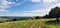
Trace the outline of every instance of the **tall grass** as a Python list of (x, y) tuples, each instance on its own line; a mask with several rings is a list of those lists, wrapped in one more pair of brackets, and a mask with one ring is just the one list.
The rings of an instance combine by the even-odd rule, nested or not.
[[(26, 20), (16, 21), (10, 22), (0, 23), (0, 28), (60, 28), (60, 26), (48, 25), (44, 23), (47, 21), (48, 21), (52, 20), (52, 19), (35, 19), (33, 20), (29, 19), (31, 20)], [(55, 20), (54, 18), (53, 21), (54, 20)]]

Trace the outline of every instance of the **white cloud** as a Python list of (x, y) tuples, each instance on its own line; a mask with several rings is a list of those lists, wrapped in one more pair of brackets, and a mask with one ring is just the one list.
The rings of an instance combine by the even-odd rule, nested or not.
[(56, 2), (56, 0), (43, 0), (44, 3), (51, 3)]
[(57, 4), (52, 7), (56, 7), (56, 6), (60, 7), (60, 3)]
[(20, 16), (43, 16), (39, 13), (22, 13), (24, 14), (20, 14)]
[(42, 0), (30, 0), (33, 2), (40, 2)]
[[(43, 0), (44, 3), (57, 3), (57, 4), (53, 4), (54, 5), (48, 4), (48, 5), (46, 5), (46, 6), (52, 6), (48, 8), (48, 7), (43, 9), (38, 9), (38, 10), (37, 9), (32, 11), (24, 11), (24, 13), (21, 14), (13, 14), (11, 13), (11, 14), (9, 14), (11, 17), (12, 15), (14, 16), (15, 15), (15, 16), (42, 16), (46, 14), (48, 14), (51, 8), (55, 7), (55, 6), (60, 6), (60, 3), (57, 3), (58, 1), (60, 1), (60, 0)], [(11, 7), (11, 5), (16, 4), (17, 5), (23, 4), (24, 2), (17, 3), (17, 4), (15, 2), (12, 2), (10, 1), (9, 3), (8, 1), (5, 0), (2, 0), (0, 1), (0, 12), (5, 12), (7, 8)], [(31, 0), (32, 2), (41, 2), (41, 0)], [(9, 11), (8, 9), (7, 11)], [(15, 0), (18, 1), (18, 0)], [(43, 4), (43, 3), (42, 3)], [(40, 4), (41, 5), (41, 4)], [(45, 4), (44, 4), (45, 5)], [(39, 6), (39, 5), (38, 5)], [(42, 6), (43, 7), (43, 6)], [(45, 7), (45, 6), (44, 6)]]
[(38, 9), (31, 11), (24, 11), (24, 13), (19, 16), (43, 16), (47, 14), (48, 14), (52, 7), (53, 8), (57, 6), (59, 6), (60, 8), (60, 4), (54, 4), (56, 5), (52, 5), (52, 6), (41, 9), (36, 10)]
[(30, 0), (33, 2), (38, 2), (49, 3), (56, 3), (60, 2), (60, 0)]
[(10, 10), (6, 10), (4, 9), (5, 10), (2, 9), (1, 8), (0, 12), (8, 12)]
[(34, 13), (38, 12), (36, 13), (41, 12), (47, 12), (51, 10), (47, 9), (49, 10), (45, 9), (39, 9), (39, 10), (27, 11), (23, 11), (26, 12), (36, 12)]
[(43, 8), (45, 9), (41, 9), (30, 11), (24, 11), (24, 13), (20, 15), (29, 16), (42, 16), (48, 14), (50, 10), (50, 8)]
[[(52, 8), (56, 7), (56, 6), (60, 6), (60, 3), (58, 1), (60, 0), (43, 0), (43, 2), (48, 4), (44, 4), (44, 6), (41, 7), (47, 7), (42, 9), (39, 9), (38, 10), (37, 9), (32, 11), (24, 11), (24, 13), (20, 14), (19, 16), (42, 16), (48, 14), (51, 9)], [(33, 0), (32, 2), (36, 2), (36, 1)], [(40, 1), (37, 1), (37, 2), (40, 2)], [(48, 3), (50, 3), (49, 5)], [(55, 5), (54, 3), (56, 3)], [(42, 3), (43, 4), (43, 3)], [(52, 4), (51, 4), (52, 3)], [(41, 5), (41, 4), (40, 4)], [(39, 6), (39, 5), (38, 5)], [(46, 6), (45, 5), (46, 5)]]
[(0, 10), (4, 11), (6, 9), (10, 7), (12, 6), (10, 5), (17, 4), (15, 2), (11, 2), (4, 0), (0, 0)]
[(8, 8), (12, 7), (13, 6), (17, 6), (23, 4), (24, 2), (15, 3), (17, 2), (20, 0), (15, 0), (16, 2), (12, 2), (13, 0), (12, 1), (10, 0), (6, 1), (8, 0), (0, 0), (0, 10), (4, 10), (3, 11), (7, 9)]

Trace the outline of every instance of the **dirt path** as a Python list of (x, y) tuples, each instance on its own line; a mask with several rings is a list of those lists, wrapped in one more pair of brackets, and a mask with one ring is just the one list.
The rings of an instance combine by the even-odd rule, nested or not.
[(30, 28), (33, 28), (36, 24), (37, 23), (33, 24)]
[(32, 28), (39, 23), (39, 26), (37, 27), (41, 28), (41, 26), (39, 22), (35, 23), (29, 28)]
[[(30, 28), (34, 28), (34, 26), (38, 25), (38, 28), (42, 28), (42, 27), (45, 22), (46, 21), (40, 21), (42, 22), (37, 22), (33, 24)], [(35, 26), (35, 28), (36, 28), (36, 27)]]
[(38, 27), (41, 28), (41, 26)]

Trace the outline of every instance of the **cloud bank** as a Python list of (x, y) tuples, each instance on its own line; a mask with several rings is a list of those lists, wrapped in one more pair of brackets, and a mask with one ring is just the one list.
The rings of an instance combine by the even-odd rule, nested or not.
[[(19, 0), (15, 0), (16, 2), (12, 2), (13, 0), (8, 0), (8, 1), (7, 0), (0, 0), (0, 10), (4, 10), (11, 7), (11, 6), (16, 4), (17, 5), (23, 4), (24, 2), (21, 2), (17, 4), (16, 2), (18, 2)], [(49, 3), (53, 3), (54, 4), (54, 3), (59, 3), (60, 2), (60, 0), (24, 0), (24, 1), (41, 2), (45, 3), (45, 4), (48, 3), (49, 4)], [(21, 0), (20, 0), (21, 1)]]
[[(23, 0), (23, 3), (21, 0), (15, 0), (16, 2), (13, 2), (13, 0), (12, 1), (10, 0), (6, 1), (8, 0), (0, 0), (0, 12), (4, 12), (8, 11), (7, 8), (9, 8), (13, 6), (13, 5), (17, 6), (18, 5), (24, 4), (25, 1), (37, 3), (36, 2), (40, 5), (36, 5), (39, 6), (41, 5), (40, 2), (42, 2), (42, 6), (43, 5), (45, 5), (41, 7), (46, 7), (42, 9), (38, 9), (31, 11), (24, 11), (24, 13), (20, 14), (16, 14), (14, 15), (23, 16), (42, 16), (46, 14), (49, 14), (47, 13), (51, 10), (50, 9), (56, 6), (59, 6), (60, 8), (60, 0)], [(20, 2), (18, 3), (17, 4), (18, 1)], [(10, 14), (13, 15), (15, 14)]]
[[(33, 10), (34, 11), (24, 11), (24, 13), (20, 15), (27, 16), (42, 16), (48, 14), (52, 7), (53, 8), (57, 6), (59, 6), (60, 8), (60, 0), (30, 0), (33, 2), (38, 2), (40, 5), (39, 1), (40, 3), (42, 1), (44, 5), (47, 5), (45, 6), (46, 8)], [(39, 5), (38, 4), (38, 6), (39, 6)]]

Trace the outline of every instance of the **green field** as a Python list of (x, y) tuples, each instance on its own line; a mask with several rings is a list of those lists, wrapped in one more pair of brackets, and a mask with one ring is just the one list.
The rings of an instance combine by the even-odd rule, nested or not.
[(45, 23), (45, 22), (53, 20), (56, 20), (54, 19), (32, 19), (34, 20), (28, 19), (30, 20), (26, 20), (16, 21), (8, 22), (0, 23), (0, 28), (60, 28), (60, 25), (50, 24), (49, 25)]

